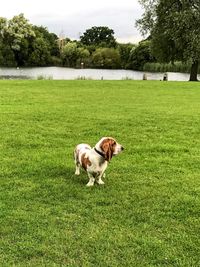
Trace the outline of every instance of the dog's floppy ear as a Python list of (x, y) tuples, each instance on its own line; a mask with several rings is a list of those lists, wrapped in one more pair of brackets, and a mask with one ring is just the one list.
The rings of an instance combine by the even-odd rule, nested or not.
[(113, 154), (113, 147), (112, 140), (110, 139), (105, 139), (102, 144), (101, 147), (101, 148), (105, 155), (105, 160), (109, 162), (112, 158)]

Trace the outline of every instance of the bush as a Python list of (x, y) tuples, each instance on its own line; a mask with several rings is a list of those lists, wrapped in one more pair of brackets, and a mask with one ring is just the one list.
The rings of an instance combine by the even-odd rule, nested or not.
[[(174, 64), (170, 63), (151, 63), (149, 62), (144, 64), (143, 69), (144, 71), (157, 72), (176, 72), (189, 73), (191, 68), (191, 63), (189, 62), (185, 63), (179, 62), (175, 62)], [(199, 70), (200, 72), (200, 69)]]
[(43, 74), (37, 76), (37, 80), (53, 80), (53, 76), (49, 75), (50, 76), (42, 75)]
[(51, 59), (52, 65), (55, 66), (62, 66), (62, 62), (61, 58), (54, 56), (52, 56)]
[(120, 68), (120, 55), (118, 50), (113, 48), (98, 48), (92, 55), (92, 66), (96, 68), (108, 68), (115, 69)]
[(146, 41), (141, 41), (137, 47), (132, 49), (130, 52), (130, 54), (131, 68), (135, 70), (143, 70), (144, 65), (145, 63), (155, 61), (155, 58), (152, 56), (150, 46), (151, 45), (150, 41)]
[(64, 66), (71, 67), (81, 67), (81, 64), (83, 61), (84, 65), (88, 65), (90, 53), (89, 52), (86, 48), (80, 47), (77, 46), (77, 43), (73, 42), (69, 43), (67, 43), (64, 47), (62, 53), (62, 61)]

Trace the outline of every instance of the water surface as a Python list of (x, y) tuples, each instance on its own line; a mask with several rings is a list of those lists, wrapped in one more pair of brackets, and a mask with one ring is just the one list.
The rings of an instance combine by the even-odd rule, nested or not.
[[(63, 80), (86, 79), (91, 79), (98, 80), (102, 79), (107, 80), (120, 80), (127, 79), (138, 80), (142, 80), (145, 72), (147, 80), (163, 80), (164, 73), (156, 73), (146, 72), (127, 70), (121, 70), (99, 69), (77, 69), (61, 67), (34, 67), (32, 68), (0, 68), (0, 78), (3, 79), (42, 79), (40, 78), (46, 79)], [(168, 72), (168, 81), (189, 81), (189, 74), (182, 73)]]

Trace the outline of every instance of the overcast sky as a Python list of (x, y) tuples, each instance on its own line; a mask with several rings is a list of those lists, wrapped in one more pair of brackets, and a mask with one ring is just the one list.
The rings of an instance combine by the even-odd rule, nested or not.
[(9, 19), (16, 15), (23, 13), (30, 23), (47, 27), (50, 32), (55, 32), (59, 37), (61, 34), (72, 39), (78, 39), (81, 34), (87, 29), (91, 28), (93, 26), (107, 26), (114, 30), (116, 39), (121, 42), (131, 42), (135, 43), (142, 39), (140, 34), (135, 27), (135, 20), (141, 16), (142, 12), (141, 8), (137, 0), (101, 0), (97, 1), (93, 0), (54, 0), (56, 1), (48, 0), (6, 0), (1, 4), (0, 13), (0, 17), (5, 17)]

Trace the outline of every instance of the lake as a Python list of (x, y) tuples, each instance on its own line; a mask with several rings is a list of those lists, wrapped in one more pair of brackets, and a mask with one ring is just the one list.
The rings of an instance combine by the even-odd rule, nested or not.
[[(31, 68), (0, 68), (0, 79), (39, 79), (44, 78), (42, 79), (65, 80), (84, 79), (88, 79), (101, 80), (99, 79), (108, 80), (121, 80), (125, 79), (142, 80), (144, 72), (148, 80), (163, 80), (164, 73), (156, 73), (146, 72), (127, 70), (90, 69), (77, 69), (61, 67), (35, 67)], [(181, 73), (168, 72), (168, 81), (189, 81), (189, 74)]]

